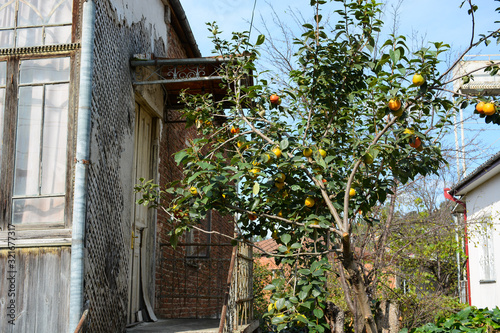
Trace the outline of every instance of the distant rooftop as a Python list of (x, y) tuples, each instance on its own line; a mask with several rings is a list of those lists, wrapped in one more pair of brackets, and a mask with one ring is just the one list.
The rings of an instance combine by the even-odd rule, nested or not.
[[(472, 55), (464, 57), (466, 59), (459, 62), (453, 70), (453, 78), (459, 78), (453, 82), (453, 91), (469, 95), (474, 95), (493, 96), (500, 95), (500, 77), (497, 75), (492, 76), (485, 69), (493, 64), (500, 64), (500, 55)], [(466, 83), (462, 79), (467, 73), (471, 73), (470, 81)]]

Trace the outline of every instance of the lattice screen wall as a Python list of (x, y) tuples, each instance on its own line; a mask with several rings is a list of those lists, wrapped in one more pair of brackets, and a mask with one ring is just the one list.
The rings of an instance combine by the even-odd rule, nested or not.
[(134, 127), (135, 115), (131, 73), (129, 61), (133, 54), (151, 52), (159, 56), (165, 55), (165, 44), (160, 40), (151, 47), (151, 32), (144, 26), (148, 25), (143, 21), (130, 27), (117, 20), (108, 0), (96, 0), (96, 22), (95, 31), (92, 106), (91, 158), (89, 172), (86, 240), (87, 260), (85, 264), (85, 299), (89, 301), (90, 310), (86, 332), (121, 332), (126, 325), (128, 286), (131, 210), (134, 183), (131, 178), (133, 161)]

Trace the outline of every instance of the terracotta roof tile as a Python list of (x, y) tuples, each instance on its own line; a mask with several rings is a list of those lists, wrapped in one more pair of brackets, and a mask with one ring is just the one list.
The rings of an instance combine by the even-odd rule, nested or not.
[(260, 248), (265, 251), (270, 253), (275, 252), (277, 251), (278, 247), (278, 245), (274, 239), (270, 238), (265, 240), (254, 243), (254, 245), (258, 247), (258, 248), (255, 248), (255, 253), (261, 254), (263, 253), (259, 248)]

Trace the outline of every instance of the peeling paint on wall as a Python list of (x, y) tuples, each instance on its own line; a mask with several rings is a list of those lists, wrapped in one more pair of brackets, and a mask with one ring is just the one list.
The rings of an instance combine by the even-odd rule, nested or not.
[(128, 27), (135, 23), (142, 22), (146, 17), (148, 23), (146, 28), (149, 30), (151, 38), (151, 45), (154, 45), (154, 41), (160, 38), (166, 39), (167, 33), (167, 27), (165, 23), (165, 6), (161, 0), (149, 0), (145, 1), (129, 0), (110, 0), (110, 4), (114, 9), (120, 23), (122, 23)]

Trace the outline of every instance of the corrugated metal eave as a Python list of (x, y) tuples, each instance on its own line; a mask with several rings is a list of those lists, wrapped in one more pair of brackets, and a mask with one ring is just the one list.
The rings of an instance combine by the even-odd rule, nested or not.
[[(469, 191), (482, 184), (481, 179), (489, 174), (490, 178), (496, 174), (500, 172), (500, 151), (493, 156), (482, 164), (466, 177), (457, 183), (451, 188), (450, 193), (453, 195), (465, 195)], [(495, 174), (491, 174), (492, 171)]]

